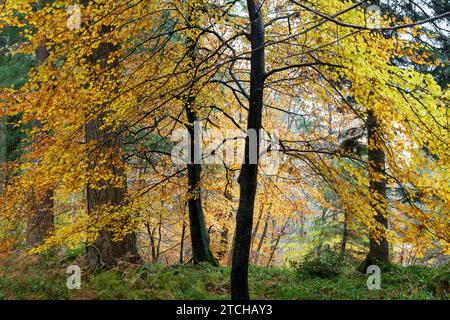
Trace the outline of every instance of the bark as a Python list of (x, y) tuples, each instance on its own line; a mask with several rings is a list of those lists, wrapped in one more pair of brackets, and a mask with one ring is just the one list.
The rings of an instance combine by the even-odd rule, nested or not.
[(206, 226), (202, 204), (201, 185), (200, 187), (201, 178), (202, 165), (194, 162), (195, 154), (200, 154), (200, 142), (195, 137), (195, 131), (194, 126), (197, 119), (196, 113), (187, 105), (186, 112), (188, 123), (187, 127), (190, 137), (190, 163), (188, 165), (188, 192), (190, 196), (188, 202), (188, 206), (191, 238), (192, 246), (193, 260), (195, 264), (205, 262), (206, 262), (218, 267), (218, 263), (214, 256), (210, 247), (210, 241)]
[(162, 216), (160, 216), (160, 218), (158, 228), (158, 240), (156, 250), (156, 261), (158, 261), (160, 254), (161, 250), (162, 236)]
[[(251, 251), (253, 252), (254, 243), (256, 238), (257, 232), (258, 232), (264, 210), (264, 204), (262, 203), (260, 208), (258, 217), (256, 223), (255, 228), (254, 226), (251, 238)], [(253, 258), (254, 260), (254, 257)]]
[(370, 188), (371, 193), (376, 198), (371, 205), (377, 212), (375, 217), (376, 227), (381, 236), (377, 238), (371, 232), (370, 237), (370, 248), (367, 256), (360, 269), (363, 273), (368, 266), (375, 264), (388, 265), (390, 261), (389, 258), (389, 245), (385, 235), (388, 228), (387, 209), (387, 199), (386, 197), (387, 183), (385, 171), (385, 154), (381, 146), (382, 143), (381, 132), (379, 125), (379, 121), (373, 111), (369, 111), (367, 123), (368, 133), (368, 153)]
[(183, 218), (182, 230), (180, 246), (180, 250), (179, 263), (182, 264), (184, 260), (184, 241), (186, 229), (186, 224)]
[[(250, 157), (249, 152), (251, 148), (249, 138), (247, 135), (245, 146), (245, 161), (241, 168), (241, 172), (238, 181), (240, 185), (240, 197), (236, 220), (236, 236), (234, 245), (231, 278), (231, 298), (234, 300), (249, 300), (248, 281), (248, 274), (249, 258), (254, 209), (257, 184), (258, 165), (249, 163)], [(260, 4), (253, 0), (247, 0), (247, 5), (251, 27), (250, 37), (252, 50), (251, 57), (250, 92), (249, 107), (247, 123), (247, 129), (256, 131), (258, 143), (256, 149), (259, 154), (259, 132), (262, 125), (263, 93), (265, 73), (264, 25), (260, 8)]]
[(348, 217), (348, 213), (346, 212), (344, 212), (343, 231), (341, 246), (341, 255), (344, 256), (346, 251), (346, 247), (348, 239), (349, 234), (348, 229), (348, 220), (347, 222)]
[[(195, 124), (197, 121), (197, 112), (193, 109), (195, 102), (195, 97), (191, 88), (188, 94), (185, 109), (188, 122), (187, 127), (190, 138), (190, 146), (189, 150), (190, 158), (190, 162), (187, 167), (188, 171), (188, 190), (189, 196), (188, 205), (193, 261), (195, 265), (202, 262), (211, 263), (214, 267), (219, 265), (210, 247), (210, 238), (206, 226), (202, 203), (201, 176), (202, 167), (201, 162), (201, 141), (196, 139), (195, 134)], [(188, 47), (187, 57), (188, 57), (190, 66), (193, 70), (197, 70), (196, 66), (197, 60), (197, 42), (193, 39), (189, 37), (186, 39)], [(195, 16), (194, 7), (190, 6), (187, 18), (188, 25), (191, 26), (194, 22)], [(196, 71), (194, 71), (193, 80), (195, 79)]]
[(401, 252), (400, 257), (400, 266), (403, 266), (405, 251), (405, 246), (403, 243)]
[(290, 221), (290, 217), (289, 216), (277, 237), (277, 239), (274, 245), (273, 246), (272, 251), (267, 263), (267, 267), (270, 267), (272, 261), (274, 256), (277, 249), (282, 236), (285, 234), (285, 231)]
[[(54, 193), (53, 190), (49, 189), (38, 195), (34, 190), (32, 191), (31, 206), (32, 212), (27, 227), (27, 245), (34, 246), (40, 244), (50, 235), (54, 228), (54, 219), (53, 212), (54, 204), (53, 197)], [(41, 66), (49, 56), (49, 53), (46, 47), (45, 42), (36, 49), (36, 61), (37, 67)], [(40, 127), (42, 126), (38, 121), (35, 126)]]
[(228, 258), (227, 265), (229, 266), (233, 265), (232, 264), (234, 249), (234, 245), (236, 237), (236, 229), (235, 232), (234, 231), (232, 241), (232, 245)]
[(321, 216), (321, 226), (319, 236), (319, 243), (317, 249), (317, 255), (319, 256), (321, 255), (324, 239), (324, 231), (326, 219), (327, 210), (325, 207), (322, 211)]
[[(89, 215), (93, 215), (97, 209), (101, 209), (102, 206), (117, 206), (123, 204), (127, 189), (126, 180), (126, 174), (123, 168), (113, 165), (116, 163), (121, 152), (122, 144), (122, 138), (120, 134), (109, 127), (104, 126), (103, 119), (108, 114), (101, 112), (92, 120), (87, 123), (85, 127), (86, 135), (86, 144), (95, 143), (97, 151), (105, 150), (106, 152), (111, 151), (111, 158), (108, 164), (110, 170), (123, 181), (123, 186), (115, 186), (104, 180), (100, 181), (96, 187), (88, 183), (87, 188), (87, 207)], [(121, 261), (126, 261), (135, 263), (140, 261), (136, 241), (136, 237), (134, 233), (129, 233), (119, 241), (114, 241), (114, 235), (107, 226), (99, 234), (92, 244), (89, 244), (87, 248), (88, 260), (91, 269), (96, 269), (102, 267), (110, 268), (116, 265)], [(94, 65), (98, 64), (104, 69), (114, 66), (107, 62), (108, 57), (113, 51), (117, 50), (117, 46), (103, 41), (94, 51), (88, 61)], [(91, 170), (97, 166), (96, 151), (89, 154), (89, 169)], [(110, 31), (109, 27), (103, 26), (102, 33), (104, 34)], [(89, 1), (83, 0), (80, 3), (86, 7)], [(116, 223), (125, 225), (128, 221), (118, 221)], [(115, 228), (120, 227), (115, 224)]]
[[(32, 213), (30, 218), (28, 222), (27, 239), (27, 245), (34, 246), (40, 244), (50, 235), (54, 228), (54, 224), (53, 209), (54, 205), (53, 198), (53, 190), (47, 190), (42, 197), (35, 198), (37, 197), (33, 196), (31, 200), (32, 202)], [(33, 194), (35, 193), (33, 190)]]
[(154, 263), (158, 262), (157, 261), (157, 252), (156, 245), (154, 237), (154, 228), (153, 231), (149, 223), (145, 223), (146, 228), (149, 236), (151, 249), (152, 261)]
[[(91, 269), (96, 269), (102, 267), (113, 267), (120, 261), (138, 262), (140, 260), (136, 244), (136, 237), (134, 233), (129, 233), (121, 240), (113, 242), (114, 234), (106, 228), (100, 231), (98, 237), (87, 248), (88, 258)], [(116, 175), (122, 179), (123, 183), (123, 187), (117, 187), (112, 185), (106, 181), (99, 181), (101, 189), (88, 183), (87, 188), (87, 206), (89, 215), (93, 215), (98, 208), (107, 205), (118, 206), (122, 204), (125, 198), (126, 192), (126, 175), (123, 168), (118, 168), (113, 165), (114, 159), (110, 159), (109, 167)], [(99, 144), (99, 148), (103, 148), (115, 150), (113, 154), (120, 154), (121, 144), (121, 137), (107, 128), (101, 130), (102, 122), (102, 115), (86, 124), (86, 142), (90, 143), (94, 141)], [(92, 170), (96, 165), (95, 152), (90, 155), (90, 162), (89, 166)], [(126, 221), (121, 221), (120, 223), (126, 224)]]
[(220, 233), (220, 250), (218, 254), (218, 258), (221, 260), (223, 260), (226, 256), (228, 251), (229, 237), (229, 231), (227, 226), (223, 224), (223, 228), (221, 232)]
[(261, 249), (263, 244), (268, 230), (268, 226), (270, 218), (270, 212), (269, 212), (266, 220), (264, 226), (262, 234), (260, 239), (255, 253), (254, 264), (257, 266), (260, 255)]

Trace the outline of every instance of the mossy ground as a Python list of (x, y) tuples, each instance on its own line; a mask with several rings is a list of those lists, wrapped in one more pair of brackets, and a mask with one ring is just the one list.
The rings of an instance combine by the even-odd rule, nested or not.
[[(55, 258), (20, 257), (22, 258), (7, 259), (0, 263), (0, 299), (176, 299), (229, 299), (230, 268), (225, 267), (217, 268), (207, 265), (183, 265), (167, 267), (160, 265), (147, 264), (142, 266), (129, 266), (107, 271), (82, 275), (82, 289), (69, 291), (66, 287), (66, 267), (73, 263)], [(252, 267), (249, 278), (251, 299), (396, 299), (447, 299), (449, 266), (439, 269), (424, 267), (401, 267), (395, 266), (382, 274), (382, 290), (368, 291), (366, 284), (366, 276), (350, 268), (339, 275), (328, 279), (302, 275), (292, 269)]]

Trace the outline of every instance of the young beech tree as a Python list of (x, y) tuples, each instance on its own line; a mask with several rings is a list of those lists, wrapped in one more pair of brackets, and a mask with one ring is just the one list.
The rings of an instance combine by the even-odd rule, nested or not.
[[(231, 279), (231, 295), (232, 299), (240, 300), (249, 298), (248, 285), (248, 270), (254, 209), (257, 186), (259, 147), (260, 131), (262, 127), (263, 102), (264, 92), (265, 68), (265, 50), (264, 23), (262, 15), (261, 1), (247, 0), (247, 6), (250, 28), (251, 56), (250, 87), (249, 106), (247, 120), (247, 127), (248, 133), (245, 142), (245, 151), (243, 163), (238, 181), (240, 186), (239, 205), (236, 218), (236, 224)], [(257, 144), (255, 149), (250, 143), (256, 143), (248, 136), (253, 131), (256, 135)], [(251, 157), (250, 152), (255, 152), (256, 149), (256, 163), (250, 163)]]
[[(199, 120), (197, 113), (194, 85), (188, 92), (185, 98), (185, 109), (187, 121), (186, 125), (189, 135), (189, 154), (187, 168), (189, 198), (188, 203), (190, 232), (191, 236), (192, 252), (194, 263), (207, 262), (217, 267), (218, 263), (211, 250), (210, 243), (210, 238), (206, 226), (202, 202), (201, 174), (202, 170), (201, 157), (201, 147), (199, 137), (194, 133)], [(191, 37), (186, 38), (188, 66), (192, 71), (192, 81), (195, 85), (196, 72), (198, 63), (197, 52), (197, 41)], [(194, 21), (194, 14), (195, 6), (188, 5), (186, 23), (187, 28), (192, 28)], [(201, 1), (198, 5), (202, 5)]]

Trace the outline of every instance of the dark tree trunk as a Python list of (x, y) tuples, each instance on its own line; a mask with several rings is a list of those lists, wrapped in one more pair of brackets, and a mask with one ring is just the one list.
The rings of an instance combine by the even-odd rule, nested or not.
[(346, 247), (348, 239), (349, 234), (348, 229), (348, 213), (346, 212), (344, 212), (343, 231), (341, 246), (341, 255), (344, 256), (346, 251)]
[(195, 135), (195, 122), (197, 121), (197, 117), (195, 113), (188, 104), (186, 107), (186, 113), (188, 121), (188, 125), (187, 126), (190, 137), (190, 162), (188, 165), (188, 191), (189, 195), (188, 206), (193, 258), (194, 263), (206, 262), (218, 267), (218, 263), (214, 256), (210, 247), (210, 240), (205, 221), (202, 204), (201, 185), (200, 187), (201, 177), (202, 165), (196, 162), (201, 161), (200, 156), (200, 142)]
[[(240, 197), (236, 220), (236, 227), (231, 276), (231, 298), (234, 300), (249, 300), (248, 279), (248, 274), (249, 258), (254, 209), (257, 184), (258, 164), (254, 164), (250, 163), (250, 155), (249, 153), (251, 149), (249, 136), (246, 137), (244, 163), (241, 168), (241, 172), (238, 180), (240, 185)], [(247, 5), (251, 27), (250, 39), (252, 52), (251, 57), (250, 96), (247, 124), (247, 128), (249, 132), (255, 129), (257, 138), (256, 158), (259, 159), (259, 135), (262, 124), (263, 94), (265, 70), (264, 27), (260, 5), (256, 0), (247, 0)]]
[(184, 245), (185, 241), (184, 241), (186, 229), (186, 224), (183, 217), (183, 219), (182, 230), (180, 246), (180, 250), (179, 263), (182, 264), (184, 260)]
[(153, 231), (149, 223), (145, 223), (145, 224), (150, 241), (151, 251), (152, 261), (153, 263), (157, 262), (157, 254), (156, 245), (154, 237), (154, 228)]
[[(188, 190), (189, 196), (188, 205), (191, 239), (193, 259), (195, 264), (203, 262), (209, 263), (215, 266), (220, 265), (215, 258), (210, 247), (210, 238), (206, 226), (202, 204), (201, 175), (202, 168), (201, 161), (201, 141), (195, 135), (195, 127), (197, 120), (197, 114), (194, 108), (195, 100), (195, 96), (191, 87), (191, 89), (186, 97), (187, 101), (185, 108), (188, 124), (186, 125), (189, 133), (190, 139), (189, 156), (190, 162), (187, 166), (188, 172)], [(189, 60), (189, 64), (192, 69), (197, 70), (196, 66), (197, 60), (197, 42), (193, 39), (189, 37), (186, 39), (188, 46), (187, 56)], [(193, 6), (191, 6), (187, 16), (187, 20), (189, 27), (193, 23), (196, 15)], [(195, 81), (196, 70), (191, 78)]]
[[(31, 207), (32, 209), (31, 216), (28, 222), (27, 231), (27, 245), (34, 246), (40, 244), (50, 235), (54, 228), (54, 220), (53, 213), (54, 203), (53, 198), (54, 192), (50, 189), (43, 192), (43, 194), (38, 194), (34, 191), (32, 191)], [(49, 53), (46, 47), (45, 42), (36, 49), (36, 63), (37, 67), (41, 66), (49, 56)], [(40, 127), (42, 126), (38, 121), (35, 126)]]
[(385, 265), (389, 265), (389, 245), (386, 236), (386, 231), (388, 227), (387, 211), (387, 199), (386, 197), (387, 183), (385, 171), (385, 154), (381, 146), (382, 142), (381, 134), (378, 119), (371, 109), (368, 113), (367, 127), (368, 131), (368, 155), (369, 169), (370, 189), (371, 193), (374, 197), (373, 203), (371, 204), (377, 213), (375, 217), (376, 223), (376, 227), (381, 236), (377, 238), (371, 233), (370, 236), (370, 247), (368, 255), (359, 270), (365, 272), (368, 266), (378, 264)]

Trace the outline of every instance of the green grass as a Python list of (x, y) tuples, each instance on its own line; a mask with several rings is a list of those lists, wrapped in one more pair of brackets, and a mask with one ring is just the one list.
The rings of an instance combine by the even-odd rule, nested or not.
[[(78, 290), (67, 290), (66, 285), (65, 269), (71, 262), (51, 261), (56, 258), (35, 259), (26, 263), (16, 261), (12, 264), (3, 263), (0, 267), (0, 299), (229, 299), (230, 268), (225, 267), (217, 268), (207, 265), (183, 265), (167, 267), (149, 264), (139, 267), (101, 272), (89, 275), (82, 274), (82, 288)], [(291, 269), (251, 267), (250, 269), (250, 291), (252, 299), (401, 299), (447, 299), (448, 290), (449, 268), (434, 269), (425, 267), (412, 267), (402, 268), (394, 265), (389, 271), (382, 273), (382, 290), (369, 291), (366, 286), (366, 276), (348, 268), (334, 278), (323, 278), (302, 274)]]

